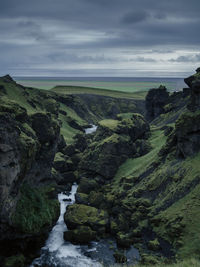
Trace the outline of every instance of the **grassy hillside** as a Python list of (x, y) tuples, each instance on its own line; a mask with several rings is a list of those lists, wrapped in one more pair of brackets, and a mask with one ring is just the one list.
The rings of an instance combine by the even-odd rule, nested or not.
[(66, 94), (88, 94), (106, 96), (118, 98), (125, 98), (132, 99), (130, 98), (137, 99), (144, 99), (147, 93), (147, 91), (139, 91), (135, 90), (132, 92), (124, 92), (120, 90), (116, 90), (113, 88), (112, 90), (96, 88), (85, 87), (69, 86), (57, 86), (53, 88), (52, 87), (52, 91), (59, 93)]

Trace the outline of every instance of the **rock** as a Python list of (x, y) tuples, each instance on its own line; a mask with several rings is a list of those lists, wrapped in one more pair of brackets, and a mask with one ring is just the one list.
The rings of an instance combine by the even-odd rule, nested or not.
[(94, 177), (100, 175), (105, 180), (109, 180), (113, 178), (118, 168), (127, 158), (132, 157), (137, 157), (143, 155), (149, 151), (150, 147), (148, 141), (146, 140), (149, 135), (149, 124), (145, 120), (142, 115), (138, 114), (132, 114), (130, 118), (118, 120), (104, 120), (99, 122), (99, 126), (95, 135), (93, 141), (84, 152), (81, 160), (79, 166), (81, 170), (91, 177), (91, 173)]
[(1, 80), (5, 83), (15, 83), (15, 82), (10, 75), (6, 74), (8, 75), (6, 75), (2, 77), (1, 76)]
[(35, 131), (38, 138), (41, 143), (44, 144), (54, 143), (55, 137), (56, 136), (58, 136), (56, 139), (57, 140), (59, 136), (59, 135), (60, 128), (58, 124), (53, 120), (52, 120), (50, 115), (38, 112), (31, 115), (32, 127), (34, 131)]
[(79, 192), (83, 193), (88, 194), (93, 190), (97, 189), (99, 186), (95, 180), (93, 179), (81, 178), (77, 192)]
[(5, 87), (2, 85), (0, 85), (0, 93), (5, 94), (7, 93)]
[(169, 94), (167, 91), (166, 87), (162, 86), (161, 86), (158, 88), (149, 90), (145, 100), (146, 108), (146, 117), (150, 122), (161, 114), (165, 112), (164, 107), (168, 102), (169, 100)]
[(59, 113), (65, 116), (67, 115), (67, 112), (61, 109), (59, 109)]
[(56, 153), (54, 161), (54, 168), (61, 173), (70, 172), (68, 171), (73, 171), (74, 169), (74, 165), (72, 161), (62, 153), (61, 152), (57, 152), (59, 153)]
[(200, 109), (200, 69), (199, 67), (196, 71), (196, 74), (193, 75), (185, 79), (184, 78), (185, 83), (189, 86), (191, 90), (191, 94), (190, 103), (188, 105), (188, 109), (193, 112)]
[(66, 212), (64, 216), (64, 219), (68, 229), (73, 230), (77, 229), (80, 226), (89, 226), (93, 231), (97, 231), (97, 233), (101, 235), (105, 233), (108, 226), (108, 216), (106, 212), (105, 211), (96, 209), (96, 208), (81, 204), (74, 204), (70, 206), (69, 205)]
[(69, 198), (65, 198), (67, 199), (63, 199), (63, 201), (67, 202), (71, 202), (73, 200)]
[(70, 127), (71, 126), (73, 128), (81, 131), (84, 132), (84, 131), (83, 127), (78, 124), (78, 122), (69, 116), (68, 117), (67, 115), (66, 120)]
[(82, 204), (87, 205), (89, 202), (89, 196), (87, 194), (81, 193), (76, 193), (75, 197), (77, 205), (78, 204)]
[(60, 104), (58, 102), (51, 98), (47, 99), (46, 98), (43, 102), (44, 107), (46, 110), (46, 111), (51, 113), (52, 114), (56, 114), (54, 115), (58, 116)]
[(96, 232), (92, 230), (89, 226), (79, 226), (77, 229), (73, 230), (71, 230), (64, 232), (64, 238), (65, 240), (70, 242), (74, 244), (88, 244), (90, 242), (95, 240), (96, 238)]
[(63, 178), (62, 180), (62, 184), (65, 185), (68, 183), (73, 183), (77, 181), (77, 177), (74, 172), (70, 171), (69, 172), (65, 172), (61, 174)]
[(185, 113), (177, 120), (175, 128), (175, 134), (177, 142), (177, 149), (176, 147), (177, 152), (176, 153), (178, 157), (182, 157), (185, 158), (189, 156), (192, 156), (199, 151), (200, 151), (200, 111), (195, 111), (197, 112), (187, 112)]
[(57, 148), (58, 146), (57, 150), (58, 152), (62, 152), (65, 147), (66, 147), (66, 143), (64, 138), (63, 135), (60, 135), (58, 142), (58, 144)]
[(118, 251), (116, 251), (113, 255), (115, 259), (115, 262), (118, 263), (123, 263), (127, 262), (127, 258), (122, 252)]

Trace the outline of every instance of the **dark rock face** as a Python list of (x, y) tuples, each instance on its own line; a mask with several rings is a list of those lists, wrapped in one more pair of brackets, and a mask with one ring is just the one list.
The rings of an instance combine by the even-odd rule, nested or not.
[[(27, 238), (26, 233), (19, 232), (13, 220), (18, 202), (22, 194), (21, 189), (23, 184), (26, 183), (32, 187), (43, 185), (45, 181), (51, 182), (53, 178), (51, 171), (55, 154), (57, 150), (57, 146), (59, 138), (60, 126), (50, 117), (52, 116), (42, 113), (38, 113), (28, 116), (26, 110), (14, 102), (9, 100), (5, 97), (0, 98), (0, 247), (2, 255), (9, 253), (18, 253), (18, 249), (23, 252), (31, 242), (37, 247), (34, 240), (38, 239), (34, 233)], [(50, 223), (37, 231), (42, 233), (37, 244), (41, 244), (46, 237), (45, 231), (48, 231), (52, 220)], [(3, 246), (6, 241), (7, 243), (7, 248)], [(55, 205), (55, 209), (60, 208)], [(5, 249), (10, 248), (10, 252)]]
[(176, 128), (177, 148), (177, 156), (186, 158), (188, 156), (192, 156), (199, 151), (200, 151), (200, 111), (197, 111), (193, 113), (192, 112), (188, 112), (182, 115), (176, 124)]
[(200, 68), (198, 68), (195, 74), (185, 79), (184, 78), (185, 83), (191, 88), (188, 88), (187, 92), (190, 92), (190, 101), (187, 107), (190, 110), (182, 114), (176, 123), (175, 132), (174, 138), (176, 142), (176, 148), (177, 156), (185, 158), (189, 156), (192, 156), (200, 150)]
[(199, 67), (196, 71), (196, 74), (193, 75), (185, 79), (184, 80), (186, 84), (190, 87), (191, 91), (191, 96), (190, 103), (188, 105), (188, 109), (191, 111), (195, 111), (199, 109), (200, 109), (200, 69)]
[(160, 86), (159, 88), (154, 89), (150, 89), (146, 97), (145, 103), (146, 105), (146, 117), (150, 122), (161, 114), (165, 112), (164, 110), (164, 106), (168, 103), (169, 99), (169, 94), (164, 86)]

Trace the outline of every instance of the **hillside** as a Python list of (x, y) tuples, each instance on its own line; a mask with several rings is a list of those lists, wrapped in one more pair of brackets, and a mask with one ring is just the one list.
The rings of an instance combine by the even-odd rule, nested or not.
[[(86, 244), (94, 240), (99, 240), (112, 237), (116, 240), (117, 250), (113, 249), (114, 259), (119, 263), (127, 262), (126, 251), (132, 244), (140, 250), (141, 264), (164, 264), (175, 261), (199, 262), (189, 258), (198, 258), (200, 249), (199, 205), (200, 179), (199, 181), (200, 139), (200, 70), (196, 69), (198, 73), (184, 80), (189, 88), (177, 93), (169, 93), (164, 86), (150, 89), (145, 99), (139, 94), (132, 95), (116, 94), (108, 95), (102, 91), (100, 95), (86, 89), (86, 93), (81, 95), (77, 87), (77, 94), (72, 95), (64, 88), (59, 87), (50, 91), (24, 87), (18, 84), (9, 76), (0, 77), (0, 175), (1, 180), (0, 211), (0, 237), (1, 259), (5, 267), (14, 266), (26, 266), (36, 257), (39, 248), (43, 245), (49, 230), (58, 218), (59, 210), (56, 193), (70, 188), (73, 182), (77, 182), (79, 186), (76, 196), (76, 203), (70, 206), (65, 214), (65, 221), (69, 231), (64, 233), (64, 239), (75, 244)], [(98, 127), (95, 133), (86, 136), (85, 129), (95, 123)]]

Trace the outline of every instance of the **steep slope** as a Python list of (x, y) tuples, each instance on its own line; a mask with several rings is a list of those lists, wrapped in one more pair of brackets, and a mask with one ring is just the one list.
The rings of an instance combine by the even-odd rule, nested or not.
[[(8, 266), (17, 266), (17, 261), (22, 266), (36, 256), (37, 251), (42, 245), (50, 228), (57, 219), (59, 210), (58, 203), (56, 199), (59, 191), (70, 187), (72, 183), (78, 179), (78, 175), (76, 167), (80, 160), (81, 152), (87, 147), (88, 143), (85, 136), (84, 130), (88, 125), (108, 116), (115, 118), (119, 112), (129, 112), (137, 109), (134, 100), (124, 100), (109, 98), (103, 98), (97, 110), (87, 103), (88, 99), (82, 99), (78, 96), (57, 94), (53, 92), (40, 90), (32, 88), (26, 88), (18, 84), (8, 75), (0, 78), (0, 193), (0, 244), (1, 252), (0, 259), (2, 263), (7, 256), (5, 264), (8, 263)], [(109, 112), (104, 108), (103, 102), (106, 101), (107, 106), (111, 106), (117, 101), (117, 109), (111, 108)]]
[[(131, 151), (132, 156), (127, 154), (128, 159), (116, 170), (120, 162), (116, 164), (112, 156), (117, 154), (111, 147), (119, 141), (114, 135), (118, 130), (118, 120), (105, 120), (99, 123), (99, 128), (89, 146), (83, 153), (82, 161), (79, 166), (81, 175), (86, 178), (81, 180), (77, 196), (77, 202), (81, 205), (93, 206), (97, 209), (103, 209), (109, 215), (109, 222), (105, 234), (115, 236), (119, 248), (127, 248), (132, 244), (137, 245), (141, 252), (142, 260), (145, 263), (165, 262), (169, 258), (180, 258), (199, 257), (199, 222), (198, 209), (200, 202), (199, 195), (200, 185), (199, 172), (200, 135), (199, 126), (199, 94), (200, 90), (199, 83), (199, 69), (196, 74), (189, 78), (191, 87), (180, 92), (169, 95), (162, 109), (157, 109), (155, 102), (152, 108), (159, 112), (154, 112), (154, 118), (151, 117), (151, 135), (148, 148), (143, 154), (136, 154), (136, 151)], [(155, 99), (152, 94), (157, 94), (156, 89), (148, 91), (151, 95), (150, 100)], [(124, 152), (117, 148), (119, 157), (123, 160)], [(128, 145), (125, 149), (127, 153), (131, 147), (129, 140), (125, 140)], [(149, 101), (148, 94), (145, 101)], [(127, 132), (129, 126), (125, 124)], [(112, 145), (106, 147), (110, 141)], [(163, 87), (157, 90), (165, 90)], [(130, 114), (124, 115), (130, 118)], [(120, 136), (124, 136), (121, 131)], [(75, 217), (75, 207), (73, 215)], [(134, 140), (132, 135), (131, 140)]]

